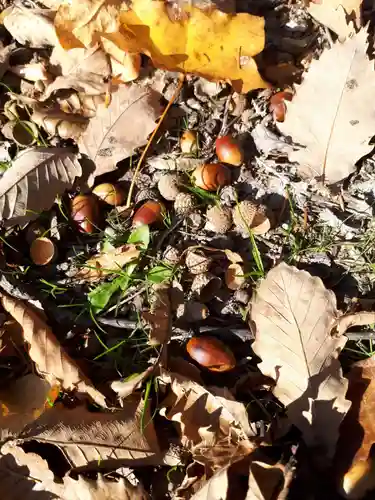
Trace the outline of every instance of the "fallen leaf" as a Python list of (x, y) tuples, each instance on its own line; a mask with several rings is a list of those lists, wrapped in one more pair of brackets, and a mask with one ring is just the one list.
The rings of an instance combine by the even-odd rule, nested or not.
[(342, 44), (336, 42), (331, 49), (324, 50), (319, 59), (312, 62), (302, 84), (296, 87), (296, 92), (292, 101), (287, 103), (287, 111), (284, 123), (277, 124), (283, 135), (290, 135), (294, 143), (300, 146), (298, 150), (289, 153), (289, 160), (298, 163), (297, 170), (303, 178), (322, 178), (329, 184), (339, 182), (355, 171), (355, 163), (362, 157), (371, 151), (373, 146), (369, 144), (375, 122), (375, 114), (370, 104), (375, 89), (374, 70), (374, 62), (370, 61), (366, 53), (368, 47), (366, 30), (362, 29), (359, 33)]
[(13, 43), (4, 47), (4, 46), (1, 42), (0, 44), (0, 78), (2, 78), (8, 69), (9, 67), (9, 60), (12, 53), (15, 49), (17, 44)]
[(66, 113), (60, 110), (54, 110), (36, 106), (31, 117), (32, 122), (44, 129), (51, 136), (57, 135), (64, 139), (72, 138), (77, 140), (87, 127), (88, 119), (78, 114)]
[[(60, 405), (55, 405), (50, 411), (43, 414), (40, 418), (29, 425), (19, 437), (23, 441), (35, 440), (39, 442), (58, 446), (61, 450), (72, 467), (80, 467), (90, 465), (109, 465), (102, 462), (113, 460), (118, 467), (121, 460), (121, 466), (159, 465), (163, 464), (165, 459), (159, 447), (152, 419), (148, 409), (144, 405), (139, 396), (125, 399), (122, 409), (110, 412), (89, 412), (85, 406), (78, 406), (71, 410)], [(141, 431), (141, 421), (143, 413), (148, 423)]]
[(131, 156), (136, 149), (146, 143), (148, 135), (154, 130), (157, 118), (161, 115), (160, 95), (154, 90), (133, 84), (128, 86), (122, 85), (113, 93), (111, 103), (107, 108), (105, 103), (98, 105), (96, 116), (92, 118), (85, 132), (81, 137), (79, 143), (80, 151), (88, 155), (96, 164), (95, 176), (114, 170), (117, 162)]
[(76, 363), (65, 353), (52, 331), (43, 319), (36, 314), (33, 309), (22, 301), (5, 295), (1, 295), (1, 302), (4, 309), (22, 326), (24, 339), (30, 346), (29, 353), (31, 358), (35, 363), (40, 374), (52, 385), (57, 384), (67, 390), (71, 390), (76, 389), (78, 392), (87, 393), (99, 406), (106, 407), (105, 398), (92, 384), (84, 375)]
[(156, 366), (151, 366), (142, 372), (134, 374), (124, 379), (120, 380), (116, 380), (111, 383), (111, 389), (116, 393), (118, 398), (120, 402), (131, 394), (136, 390), (140, 388), (143, 382), (154, 370)]
[(244, 13), (234, 15), (222, 12), (215, 8), (205, 12), (186, 2), (184, 19), (178, 22), (169, 18), (167, 5), (163, 2), (151, 2), (147, 0), (133, 0), (131, 10), (127, 7), (126, 2), (114, 4), (109, 2), (103, 2), (99, 5), (93, 1), (88, 0), (70, 5), (61, 4), (55, 19), (56, 31), (62, 46), (67, 49), (82, 46), (89, 47), (100, 41), (107, 52), (112, 55), (115, 49), (131, 53), (143, 53), (150, 56), (155, 66), (173, 71), (193, 73), (208, 79), (231, 81), (236, 91), (246, 92), (250, 90), (267, 86), (260, 75), (253, 57), (264, 49), (265, 42), (264, 19)]
[(64, 488), (63, 499), (66, 500), (146, 500), (150, 497), (146, 493), (141, 485), (133, 486), (126, 478), (122, 478), (118, 481), (110, 481), (99, 474), (97, 480), (92, 480), (84, 478), (80, 475), (77, 480), (70, 477), (64, 477)]
[(365, 360), (355, 363), (348, 374), (349, 386), (347, 396), (352, 405), (341, 426), (339, 439), (335, 459), (336, 470), (338, 471), (339, 485), (346, 498), (359, 499), (365, 496), (366, 490), (375, 489), (375, 474), (374, 459), (370, 450), (375, 441), (375, 424), (374, 420), (375, 400), (375, 355)]
[(194, 460), (211, 470), (215, 470), (235, 461), (251, 452), (255, 445), (249, 439), (255, 435), (249, 424), (245, 406), (235, 400), (228, 390), (223, 391), (217, 388), (205, 388), (199, 384), (190, 380), (182, 375), (175, 373), (162, 372), (158, 379), (162, 383), (170, 385), (170, 392), (160, 406), (162, 414), (170, 420), (178, 423), (182, 444), (190, 449)]
[(171, 154), (166, 158), (162, 157), (161, 155), (147, 160), (148, 165), (155, 169), (160, 170), (175, 171), (190, 172), (194, 170), (205, 163), (205, 159), (189, 158), (183, 158), (180, 154), (176, 155)]
[(272, 377), (276, 382), (273, 393), (287, 408), (288, 420), (301, 429), (308, 444), (322, 447), (328, 456), (334, 453), (340, 423), (351, 405), (345, 398), (348, 381), (343, 377), (338, 355), (345, 344), (346, 338), (331, 335), (331, 331), (338, 314), (335, 295), (325, 288), (321, 280), (282, 262), (269, 272), (266, 278), (260, 285), (252, 301), (250, 314), (251, 320), (256, 326), (256, 339), (252, 347), (255, 353), (263, 360), (258, 367), (264, 375)]
[[(318, 21), (336, 33), (339, 37), (340, 41), (344, 41), (348, 37), (355, 33), (355, 27), (352, 21), (357, 21), (357, 28), (360, 23), (360, 7), (363, 0), (323, 0), (320, 2), (310, 2), (308, 8), (308, 12)], [(349, 18), (351, 22), (347, 22)]]
[(41, 148), (37, 147), (26, 150), (20, 153), (13, 162), (12, 167), (7, 170), (0, 180), (0, 218), (6, 226), (23, 224), (38, 217), (40, 212), (51, 207), (57, 195), (61, 194), (67, 189), (71, 187), (76, 177), (80, 177), (82, 173), (77, 154), (72, 152), (67, 148)]
[(47, 9), (30, 9), (23, 7), (20, 3), (16, 6), (12, 6), (4, 17), (3, 22), (5, 27), (16, 41), (22, 45), (28, 44), (33, 48), (42, 48), (46, 46), (53, 46), (57, 44), (58, 40), (53, 23), (54, 13)]
[(171, 304), (169, 292), (169, 285), (162, 284), (160, 285), (154, 285), (154, 295), (150, 311), (143, 312), (142, 317), (145, 322), (150, 325), (151, 328), (149, 334), (149, 342), (153, 345), (164, 344), (169, 341), (172, 332), (171, 309)]
[(77, 273), (75, 277), (89, 281), (94, 281), (102, 278), (109, 274), (117, 273), (127, 264), (139, 258), (140, 251), (135, 244), (126, 244), (111, 250), (101, 253), (87, 260), (81, 269)]

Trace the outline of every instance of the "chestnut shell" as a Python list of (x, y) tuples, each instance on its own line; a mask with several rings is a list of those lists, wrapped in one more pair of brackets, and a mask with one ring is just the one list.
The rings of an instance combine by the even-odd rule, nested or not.
[(209, 336), (200, 337), (192, 337), (187, 344), (186, 349), (190, 356), (199, 364), (210, 370), (210, 371), (223, 372), (231, 370), (235, 367), (236, 363), (235, 357), (229, 348), (221, 341), (215, 337)]

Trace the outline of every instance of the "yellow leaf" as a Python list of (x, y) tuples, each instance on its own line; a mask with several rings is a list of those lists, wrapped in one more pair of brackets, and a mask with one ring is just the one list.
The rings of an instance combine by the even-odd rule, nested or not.
[(134, 53), (141, 52), (150, 56), (156, 66), (165, 69), (197, 74), (208, 79), (230, 81), (236, 91), (246, 92), (252, 89), (268, 87), (260, 75), (253, 57), (263, 50), (265, 42), (264, 19), (244, 13), (235, 15), (224, 13), (214, 8), (207, 11), (192, 6), (188, 7), (183, 21), (176, 22), (169, 18), (164, 0), (134, 0), (130, 11), (122, 1), (85, 0), (61, 5), (55, 19), (56, 31), (61, 44), (66, 49), (84, 46), (88, 47), (100, 42), (106, 51), (117, 59), (119, 51)]

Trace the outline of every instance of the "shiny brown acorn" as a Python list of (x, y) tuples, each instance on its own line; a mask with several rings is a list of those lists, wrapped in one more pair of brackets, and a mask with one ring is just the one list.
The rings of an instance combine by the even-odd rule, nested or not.
[(94, 195), (77, 195), (72, 201), (71, 216), (78, 226), (81, 232), (92, 233), (96, 230), (98, 224), (99, 214), (99, 209), (97, 199)]
[(114, 184), (110, 183), (102, 183), (95, 187), (92, 192), (100, 199), (110, 205), (114, 206), (118, 206), (122, 204), (124, 200), (124, 193), (122, 189), (118, 186)]
[(219, 163), (214, 163), (212, 164), (206, 164), (198, 166), (193, 172), (192, 177), (194, 182), (196, 186), (207, 191), (216, 191), (220, 187), (230, 184), (231, 180), (231, 174), (229, 168)]
[(236, 363), (235, 357), (228, 347), (225, 344), (215, 337), (206, 336), (204, 337), (192, 337), (187, 344), (186, 349), (189, 354), (197, 363), (211, 371), (222, 372), (231, 370), (235, 367)]
[(41, 266), (46, 265), (51, 262), (54, 258), (56, 254), (56, 248), (53, 242), (49, 238), (45, 237), (38, 237), (31, 243), (30, 250), (30, 256), (34, 264)]
[(164, 206), (160, 202), (153, 200), (148, 200), (136, 211), (133, 217), (133, 226), (135, 227), (143, 225), (150, 225), (156, 222), (160, 222), (163, 218), (163, 214), (165, 210)]
[(243, 161), (243, 153), (238, 141), (228, 134), (217, 139), (215, 144), (216, 150), (216, 154), (219, 160), (225, 163), (229, 164), (233, 166), (240, 166)]
[(288, 89), (278, 92), (271, 97), (269, 104), (269, 108), (273, 115), (274, 120), (278, 122), (284, 122), (287, 108), (286, 107), (285, 101), (291, 101), (293, 97), (292, 91)]
[(185, 130), (180, 139), (180, 144), (181, 150), (183, 153), (190, 154), (196, 153), (198, 149), (198, 145), (197, 134), (195, 131), (189, 130)]

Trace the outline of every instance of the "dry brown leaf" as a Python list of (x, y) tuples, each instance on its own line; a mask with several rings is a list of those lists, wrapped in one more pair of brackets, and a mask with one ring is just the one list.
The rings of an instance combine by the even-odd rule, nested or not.
[(170, 393), (161, 404), (162, 412), (168, 419), (178, 423), (181, 436), (182, 444), (190, 448), (195, 461), (204, 465), (210, 470), (214, 470), (233, 462), (250, 453), (255, 446), (250, 440), (254, 433), (249, 424), (245, 406), (235, 400), (229, 391), (213, 387), (207, 389), (200, 385), (179, 374), (163, 372), (159, 378), (159, 381), (170, 385)]
[(97, 2), (93, 0), (88, 0), (71, 4), (61, 4), (55, 19), (55, 25), (60, 42), (65, 49), (83, 46), (89, 47), (100, 41), (106, 51), (116, 57), (116, 52), (143, 53), (149, 55), (156, 66), (164, 69), (194, 73), (209, 79), (231, 81), (236, 90), (246, 92), (255, 88), (261, 88), (266, 86), (258, 71), (253, 57), (263, 50), (265, 42), (264, 22), (262, 18), (243, 13), (235, 15), (224, 13), (214, 8), (204, 12), (187, 1), (185, 5), (184, 19), (177, 22), (169, 17), (168, 6), (162, 1), (152, 2), (148, 0), (133, 0), (131, 9), (128, 9), (127, 2)]
[(331, 49), (323, 51), (319, 59), (312, 62), (302, 84), (297, 87), (292, 102), (288, 102), (285, 121), (277, 126), (284, 135), (290, 135), (294, 143), (301, 146), (298, 150), (289, 153), (289, 159), (298, 163), (297, 169), (300, 175), (307, 178), (323, 177), (327, 183), (332, 184), (343, 180), (355, 170), (355, 163), (362, 157), (371, 151), (372, 147), (369, 143), (375, 124), (375, 115), (371, 104), (375, 89), (374, 70), (374, 62), (370, 61), (366, 53), (368, 47), (366, 30), (362, 29), (359, 33), (342, 44), (336, 42)]
[[(68, 409), (60, 405), (56, 405), (26, 428), (19, 438), (25, 441), (34, 440), (44, 443), (55, 445), (59, 447), (73, 468), (92, 464), (96, 465), (105, 461), (116, 461), (116, 466), (120, 466), (160, 465), (167, 461), (160, 450), (149, 410), (145, 408), (139, 396), (125, 399), (122, 410), (107, 412), (89, 412), (85, 406), (79, 406), (73, 409)], [(143, 411), (147, 425), (141, 431), (141, 417)]]
[(147, 500), (149, 497), (141, 485), (134, 486), (124, 478), (122, 478), (117, 482), (106, 479), (99, 473), (97, 481), (86, 479), (81, 476), (76, 480), (70, 477), (64, 477), (64, 487), (63, 500)]
[(148, 136), (155, 128), (157, 119), (161, 112), (160, 95), (152, 89), (133, 84), (127, 86), (123, 85), (113, 94), (111, 103), (107, 108), (105, 104), (98, 105), (96, 117), (92, 118), (85, 132), (79, 142), (80, 151), (88, 155), (96, 165), (95, 177), (114, 170), (117, 162), (128, 157), (139, 147), (145, 144)]
[(101, 253), (87, 260), (82, 269), (79, 270), (75, 277), (89, 281), (94, 281), (102, 278), (109, 274), (119, 271), (127, 264), (137, 259), (140, 255), (140, 251), (135, 244), (126, 244), (112, 250)]
[(16, 44), (14, 43), (4, 47), (4, 46), (1, 42), (0, 45), (0, 78), (2, 78), (8, 69), (9, 67), (9, 60), (12, 53), (16, 47)]
[(169, 341), (172, 332), (171, 309), (171, 303), (170, 298), (169, 285), (162, 285), (154, 285), (154, 296), (150, 311), (143, 312), (142, 317), (145, 322), (150, 325), (151, 329), (149, 333), (149, 342), (153, 345), (164, 344)]
[(87, 126), (88, 122), (87, 118), (77, 114), (69, 114), (62, 111), (44, 108), (39, 106), (34, 109), (31, 119), (35, 124), (44, 129), (51, 136), (59, 135), (61, 138), (66, 139), (70, 138), (74, 139), (78, 139)]
[(57, 38), (53, 22), (54, 14), (52, 11), (45, 9), (30, 9), (23, 7), (20, 3), (16, 6), (12, 6), (4, 17), (3, 22), (5, 27), (11, 34), (14, 39), (22, 45), (28, 44), (33, 48), (42, 48), (49, 45), (53, 46), (59, 42)]
[(308, 444), (322, 447), (329, 456), (333, 454), (338, 436), (338, 429), (342, 419), (350, 406), (350, 402), (345, 399), (347, 380), (343, 378), (338, 356), (347, 339), (331, 335), (333, 325), (338, 316), (335, 297), (332, 291), (327, 290), (319, 278), (313, 277), (308, 273), (282, 263), (269, 272), (266, 278), (259, 287), (251, 304), (251, 320), (256, 326), (256, 339), (253, 345), (253, 351), (263, 360), (259, 367), (263, 374), (274, 378), (276, 382), (273, 393), (287, 408), (289, 421), (301, 429)]
[(320, 2), (310, 2), (308, 9), (309, 13), (318, 21), (336, 33), (342, 42), (349, 36), (355, 34), (355, 27), (352, 22), (348, 23), (348, 18), (352, 21), (357, 21), (357, 26), (360, 25), (360, 7), (363, 0), (323, 0)]
[(156, 366), (151, 366), (141, 373), (133, 375), (129, 377), (124, 380), (116, 380), (111, 383), (111, 388), (117, 395), (120, 402), (131, 394), (136, 390), (140, 388), (144, 380), (152, 373)]
[(57, 195), (61, 194), (67, 189), (71, 187), (76, 177), (80, 177), (82, 173), (77, 154), (72, 152), (67, 148), (38, 148), (27, 149), (17, 156), (13, 163), (11, 168), (7, 170), (0, 180), (0, 219), (7, 226), (25, 223), (38, 217), (39, 213), (51, 207)]
[(84, 375), (76, 363), (65, 353), (52, 331), (43, 319), (42, 319), (24, 302), (5, 295), (1, 295), (1, 302), (4, 309), (22, 326), (24, 338), (30, 347), (29, 352), (31, 358), (37, 366), (38, 370), (51, 385), (59, 385), (67, 390), (76, 390), (82, 393), (87, 393), (98, 405), (106, 407), (104, 395), (100, 393)]

